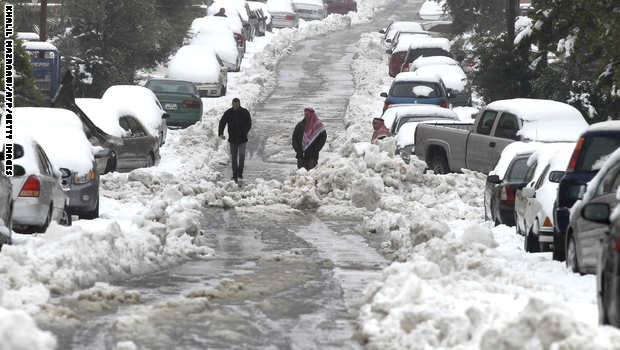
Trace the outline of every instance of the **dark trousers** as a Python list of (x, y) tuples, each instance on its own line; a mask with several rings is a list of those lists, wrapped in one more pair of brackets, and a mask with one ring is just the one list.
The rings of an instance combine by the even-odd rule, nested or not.
[(244, 143), (238, 144), (230, 143), (231, 158), (232, 164), (233, 178), (243, 177), (243, 171), (244, 167), (246, 144), (248, 143)]
[(315, 167), (318, 163), (319, 156), (318, 153), (317, 154), (307, 155), (305, 155), (301, 158), (297, 159), (297, 165), (298, 169), (303, 167), (304, 168), (308, 170), (309, 170)]

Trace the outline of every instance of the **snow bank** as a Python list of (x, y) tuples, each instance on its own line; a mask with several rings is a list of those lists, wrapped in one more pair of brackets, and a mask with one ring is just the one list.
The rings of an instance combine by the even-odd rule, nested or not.
[(8, 310), (0, 307), (0, 336), (3, 349), (20, 350), (52, 350), (56, 348), (56, 341), (53, 335), (46, 331), (42, 331), (38, 329), (33, 319), (25, 312), (21, 310)]

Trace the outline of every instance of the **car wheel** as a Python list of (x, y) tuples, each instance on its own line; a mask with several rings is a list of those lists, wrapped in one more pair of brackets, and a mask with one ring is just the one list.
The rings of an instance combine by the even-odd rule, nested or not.
[(53, 204), (50, 204), (50, 207), (47, 215), (46, 220), (42, 226), (34, 227), (34, 232), (44, 233), (47, 229), (51, 221), (53, 210)]
[(569, 269), (573, 272), (580, 272), (579, 270), (577, 254), (575, 241), (573, 237), (571, 235), (568, 239), (566, 253), (566, 264)]
[(539, 244), (538, 237), (534, 234), (532, 230), (530, 230), (529, 234), (524, 237), (524, 250), (529, 253), (534, 253), (539, 252)]
[(81, 218), (86, 219), (95, 219), (99, 217), (99, 201), (98, 199), (95, 209), (89, 212), (87, 212), (80, 216)]
[(72, 224), (72, 217), (66, 205), (65, 208), (63, 210), (63, 215), (59, 223), (62, 225), (67, 226), (71, 226)]
[(155, 157), (153, 153), (151, 151), (147, 159), (146, 167), (153, 167), (155, 164)]
[[(606, 285), (606, 281), (604, 278), (604, 271), (601, 271), (601, 289), (600, 293), (597, 297), (598, 306), (599, 314), (599, 324), (604, 325), (610, 325), (608, 314), (607, 316), (607, 306), (610, 305), (610, 301), (608, 300), (609, 296), (605, 292), (606, 290), (609, 291), (609, 286)], [(604, 269), (604, 267), (601, 268)]]
[(447, 174), (449, 171), (449, 167), (446, 159), (444, 155), (438, 154), (434, 154), (430, 160), (429, 168), (434, 171), (435, 174)]

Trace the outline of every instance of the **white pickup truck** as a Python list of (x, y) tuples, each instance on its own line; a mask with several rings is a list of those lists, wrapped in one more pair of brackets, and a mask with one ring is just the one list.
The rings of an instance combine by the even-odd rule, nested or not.
[(512, 99), (493, 102), (479, 112), (473, 125), (467, 126), (460, 124), (420, 125), (416, 128), (414, 154), (420, 159), (426, 161), (428, 168), (439, 174), (451, 172), (460, 172), (462, 168), (488, 173), (495, 166), (504, 148), (510, 143), (518, 140), (548, 142), (575, 142), (588, 125), (579, 111), (572, 106), (556, 101), (532, 99)]

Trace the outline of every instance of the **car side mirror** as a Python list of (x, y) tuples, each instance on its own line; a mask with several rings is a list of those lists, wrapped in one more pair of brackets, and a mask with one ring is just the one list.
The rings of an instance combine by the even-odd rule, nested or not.
[(381, 95), (379, 96), (386, 98), (388, 97), (387, 93), (383, 92), (379, 94)]
[[(12, 159), (17, 159), (22, 158), (24, 154), (24, 149), (22, 148), (24, 147), (19, 144), (13, 144), (12, 147)], [(5, 144), (3, 149), (0, 153), (0, 160), (6, 160), (5, 156), (5, 152), (7, 148), (7, 145)]]
[(380, 28), (379, 33), (384, 34), (385, 34), (385, 29), (381, 29)]
[(499, 184), (501, 181), (498, 175), (489, 175), (487, 178), (487, 182), (495, 184)]
[(71, 171), (69, 169), (65, 168), (60, 168), (59, 170), (62, 178), (66, 178), (71, 177)]
[(610, 222), (609, 218), (610, 214), (610, 206), (606, 203), (588, 203), (582, 208), (581, 213), (582, 217), (587, 220), (599, 223), (608, 225)]
[(565, 172), (563, 171), (551, 171), (549, 175), (549, 181), (553, 183), (559, 183), (564, 175)]
[(108, 148), (103, 148), (99, 150), (94, 154), (95, 159), (98, 159), (107, 157), (111, 156), (111, 150)]
[(167, 113), (163, 113), (162, 115), (162, 119), (167, 119), (171, 116)]
[(24, 167), (20, 165), (13, 165), (13, 175), (16, 176), (22, 176), (26, 174)]
[(388, 39), (390, 38), (386, 39), (386, 43), (391, 43), (392, 41), (392, 39)]

